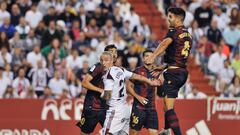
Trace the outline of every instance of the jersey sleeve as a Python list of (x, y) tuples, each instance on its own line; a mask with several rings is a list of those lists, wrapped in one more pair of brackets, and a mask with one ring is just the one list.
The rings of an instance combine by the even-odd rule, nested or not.
[(168, 32), (165, 37), (165, 38), (169, 38), (174, 39), (174, 37), (175, 29), (171, 28), (168, 30)]
[(88, 74), (90, 74), (93, 78), (98, 75), (102, 73), (103, 71), (103, 69), (101, 65), (100, 64), (96, 64), (94, 65), (89, 69)]
[(113, 90), (114, 85), (114, 81), (113, 76), (114, 76), (112, 71), (111, 73), (112, 70), (110, 69), (106, 76), (107, 77), (103, 80), (104, 84), (104, 90)]
[(127, 71), (129, 70), (124, 69), (124, 74), (126, 79), (130, 79), (132, 77), (133, 73), (134, 72)]

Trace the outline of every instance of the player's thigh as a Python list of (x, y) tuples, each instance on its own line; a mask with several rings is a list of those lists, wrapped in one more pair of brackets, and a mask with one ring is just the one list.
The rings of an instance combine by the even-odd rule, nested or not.
[(149, 135), (158, 135), (158, 130), (154, 129), (148, 129), (148, 131)]
[(166, 111), (174, 108), (176, 98), (169, 98), (166, 96), (165, 98), (164, 96), (165, 106)]
[(183, 85), (186, 81), (187, 80), (188, 72), (184, 69), (169, 69), (165, 72), (164, 73), (164, 79), (165, 79), (163, 83), (163, 87), (162, 85), (164, 91), (163, 93), (163, 97), (167, 96), (169, 98), (176, 98), (178, 96), (178, 92), (179, 90)]
[(158, 130), (158, 118), (157, 111), (154, 109), (149, 110), (145, 111), (147, 112), (146, 115), (146, 116), (145, 120), (146, 118), (145, 122), (146, 121), (144, 125), (145, 128), (149, 129), (153, 129)]
[(80, 125), (79, 125), (81, 129), (81, 133), (89, 134), (93, 132), (96, 126), (99, 121), (98, 120), (98, 113), (99, 113), (98, 111), (88, 110), (83, 110), (82, 116), (80, 121)]
[(137, 135), (138, 133), (138, 131), (131, 128), (130, 127), (129, 134), (130, 135)]
[(136, 131), (140, 131), (143, 126), (145, 122), (146, 115), (145, 111), (140, 109), (134, 108), (133, 107), (130, 119), (130, 128), (136, 130)]

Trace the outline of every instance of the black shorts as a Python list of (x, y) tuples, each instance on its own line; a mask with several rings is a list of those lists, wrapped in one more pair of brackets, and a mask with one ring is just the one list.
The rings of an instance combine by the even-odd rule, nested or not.
[(82, 114), (81, 119), (77, 124), (78, 127), (80, 127), (81, 131), (87, 134), (89, 134), (93, 132), (97, 124), (100, 123), (102, 127), (104, 124), (104, 123), (106, 115), (106, 110), (83, 110)]
[(184, 68), (177, 68), (175, 69), (168, 69), (163, 73), (164, 79), (164, 81), (162, 87), (162, 93), (163, 91), (162, 95), (163, 97), (167, 96), (169, 98), (176, 98), (178, 95), (179, 90), (185, 83), (188, 77), (188, 71)]
[(158, 118), (157, 111), (154, 109), (146, 109), (146, 110), (134, 108), (133, 107), (130, 119), (130, 128), (136, 130), (136, 131), (140, 131), (143, 126), (144, 126), (144, 128), (150, 129), (154, 129), (158, 130)]

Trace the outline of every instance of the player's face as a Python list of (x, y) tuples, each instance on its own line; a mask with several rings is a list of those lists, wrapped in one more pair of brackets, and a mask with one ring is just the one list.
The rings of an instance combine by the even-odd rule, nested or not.
[(151, 57), (153, 53), (152, 52), (149, 52), (145, 53), (145, 54), (143, 58), (143, 61), (145, 65), (150, 65), (154, 63), (154, 60), (151, 61), (147, 60), (150, 56)]
[(104, 70), (106, 70), (110, 68), (113, 64), (113, 60), (112, 60), (111, 56), (107, 55), (102, 55), (100, 59), (101, 64), (104, 66)]
[(174, 27), (176, 22), (176, 17), (173, 13), (169, 12), (168, 15), (167, 19), (168, 17), (168, 22), (170, 27)]
[(107, 51), (113, 54), (113, 60), (115, 64), (116, 61), (118, 56), (117, 51), (117, 49), (116, 48), (112, 48)]

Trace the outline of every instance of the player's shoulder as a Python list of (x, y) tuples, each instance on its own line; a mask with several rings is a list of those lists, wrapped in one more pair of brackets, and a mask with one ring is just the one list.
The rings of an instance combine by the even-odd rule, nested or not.
[(137, 67), (134, 71), (135, 73), (140, 71), (144, 70), (144, 66), (141, 66)]

